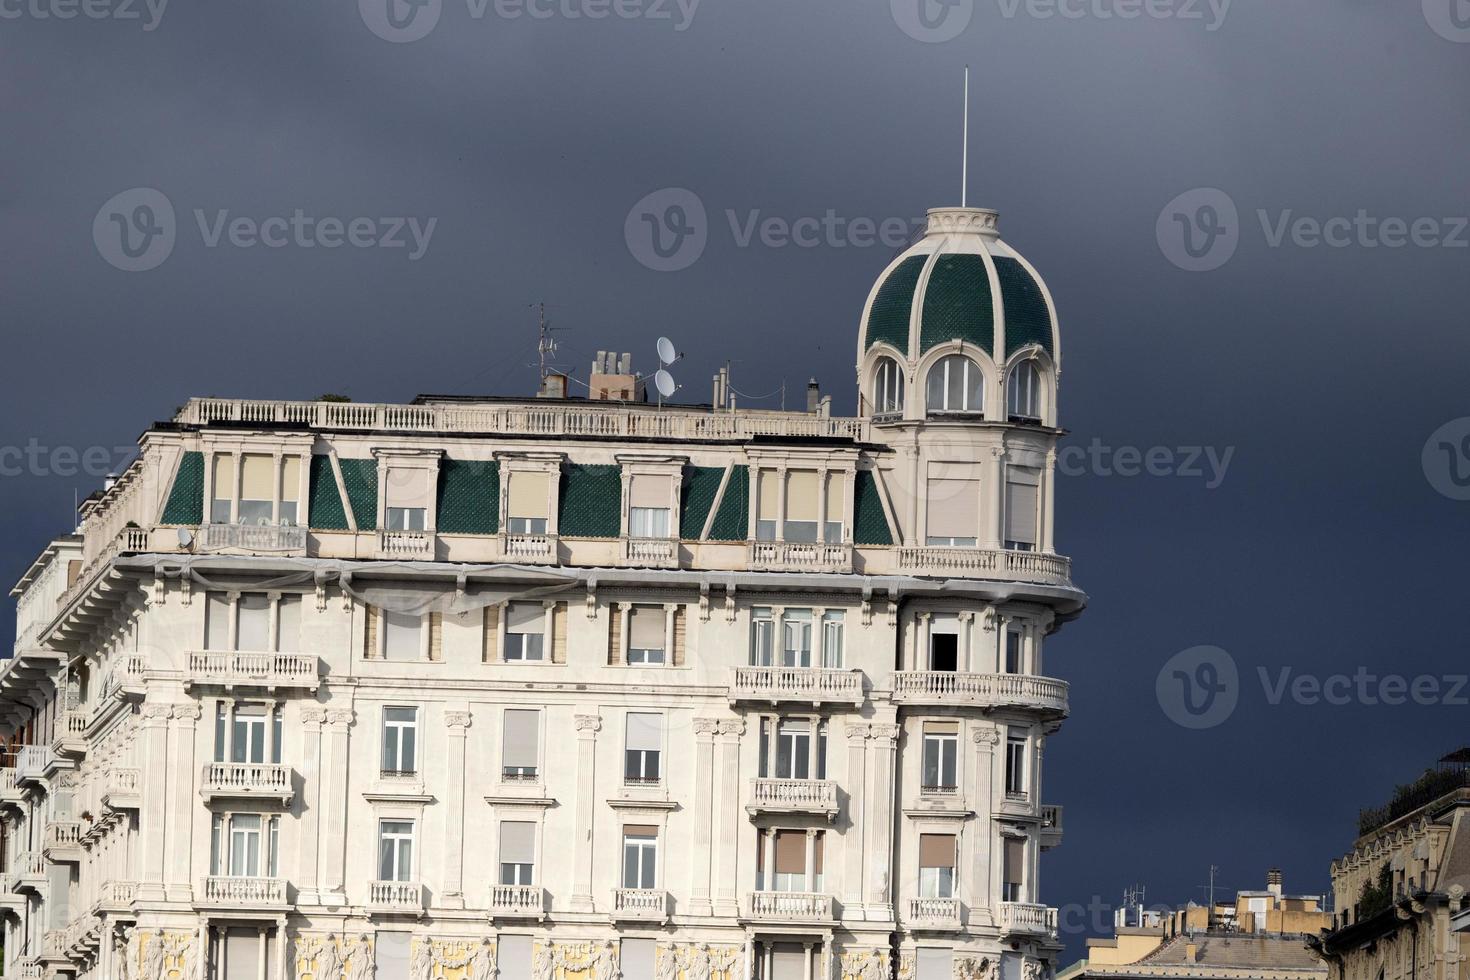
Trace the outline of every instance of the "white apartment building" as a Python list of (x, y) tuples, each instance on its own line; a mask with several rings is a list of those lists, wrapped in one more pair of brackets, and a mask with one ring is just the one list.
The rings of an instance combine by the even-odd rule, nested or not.
[(1041, 794), (1044, 745), (1068, 713), (1068, 685), (1045, 668), (1045, 640), (1085, 604), (1052, 540), (1060, 342), (1051, 298), (1037, 273), (998, 237), (994, 211), (933, 210), (926, 235), (886, 268), (867, 301), (858, 336), (859, 415), (833, 418), (819, 398), (803, 413), (578, 399), (417, 398), (411, 405), (195, 399), (141, 436), (137, 461), (84, 507), (80, 528), (50, 545), (19, 583), (16, 650), (1, 672), (4, 976), (147, 980), (1046, 980), (1057, 955), (1056, 914), (1040, 900), (1040, 852), (1060, 842), (1062, 812)]

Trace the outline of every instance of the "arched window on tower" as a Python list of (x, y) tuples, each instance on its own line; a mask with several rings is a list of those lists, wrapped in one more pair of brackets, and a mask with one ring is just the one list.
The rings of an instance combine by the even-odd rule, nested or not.
[(926, 408), (929, 413), (965, 413), (984, 414), (984, 380), (978, 364), (963, 355), (955, 354), (943, 357), (929, 369), (926, 384)]
[(1017, 363), (1010, 371), (1007, 383), (1008, 407), (1008, 415), (1013, 420), (1037, 422), (1041, 421), (1041, 377), (1034, 361), (1030, 359)]
[(875, 415), (901, 414), (904, 407), (904, 379), (902, 370), (895, 360), (885, 357), (878, 362), (873, 393), (873, 410)]

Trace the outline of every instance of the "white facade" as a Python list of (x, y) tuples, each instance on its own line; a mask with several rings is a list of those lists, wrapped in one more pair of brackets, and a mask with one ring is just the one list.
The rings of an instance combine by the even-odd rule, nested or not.
[[(1053, 968), (1056, 919), (1039, 894), (1040, 851), (1060, 841), (1060, 811), (1042, 798), (1043, 745), (1067, 714), (1068, 686), (1044, 670), (1044, 640), (1084, 604), (1052, 542), (1058, 342), (1006, 353), (1004, 287), (991, 272), (996, 343), (923, 342), (925, 312), (913, 301), (911, 346), (860, 344), (861, 417), (549, 400), (422, 399), (410, 406), (196, 400), (142, 437), (139, 461), (88, 508), (79, 537), (60, 538), (20, 583), (17, 652), (0, 673), (0, 717), (10, 735), (1, 779), (6, 975), (175, 980), (254, 978), (508, 980), (874, 980), (878, 977), (1040, 979)], [(1000, 251), (991, 212), (936, 211), (925, 254)], [(925, 410), (926, 372), (945, 354), (969, 358), (985, 392)], [(900, 361), (910, 399), (895, 411), (869, 411), (879, 357)], [(1044, 418), (1006, 412), (1008, 376), (1029, 358)]]

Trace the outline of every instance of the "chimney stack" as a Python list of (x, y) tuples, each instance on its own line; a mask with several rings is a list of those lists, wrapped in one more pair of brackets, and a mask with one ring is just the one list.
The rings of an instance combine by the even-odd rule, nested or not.
[(1282, 898), (1283, 886), (1282, 871), (1278, 868), (1270, 868), (1267, 873), (1267, 890), (1278, 899)]
[(1188, 965), (1197, 963), (1198, 945), (1192, 941), (1185, 944), (1185, 961)]
[(808, 383), (806, 389), (807, 401), (806, 411), (811, 414), (816, 414), (819, 410), (821, 402), (820, 388), (816, 378), (811, 378)]

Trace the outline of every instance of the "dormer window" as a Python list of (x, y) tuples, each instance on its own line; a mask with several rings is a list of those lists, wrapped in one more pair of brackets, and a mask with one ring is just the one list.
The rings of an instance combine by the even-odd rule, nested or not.
[(216, 524), (243, 524), (257, 526), (279, 524), (296, 525), (298, 518), (302, 468), (300, 457), (261, 454), (215, 453), (210, 472), (209, 521)]
[(548, 527), (549, 493), (549, 475), (544, 472), (511, 472), (507, 506), (507, 530), (513, 534), (546, 534)]
[(1041, 381), (1040, 374), (1033, 360), (1026, 360), (1018, 363), (1011, 369), (1007, 383), (1008, 414), (1012, 420), (1035, 422), (1041, 421)]
[(664, 476), (649, 474), (634, 474), (630, 480), (629, 491), (628, 536), (636, 538), (669, 538), (671, 521), (671, 478)]
[(904, 381), (902, 369), (894, 359), (885, 357), (879, 360), (876, 372), (873, 396), (874, 414), (882, 415), (901, 414), (904, 406)]
[(984, 381), (978, 364), (963, 355), (956, 354), (943, 357), (932, 366), (927, 374), (926, 395), (926, 405), (928, 413), (961, 413), (984, 414)]

